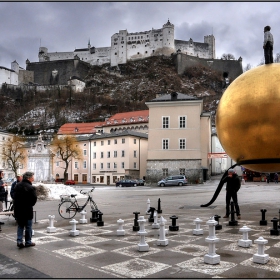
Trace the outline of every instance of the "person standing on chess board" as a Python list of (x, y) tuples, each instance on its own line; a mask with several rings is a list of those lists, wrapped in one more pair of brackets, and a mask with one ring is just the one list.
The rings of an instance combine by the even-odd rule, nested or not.
[(222, 218), (228, 218), (230, 213), (230, 203), (231, 199), (232, 199), (235, 205), (235, 209), (238, 219), (241, 219), (240, 209), (238, 203), (237, 192), (239, 191), (241, 184), (240, 180), (234, 169), (229, 169), (228, 172), (228, 176), (223, 179), (222, 184), (227, 183), (226, 188), (226, 215)]
[[(3, 212), (3, 202), (5, 201), (6, 197), (6, 189), (5, 189), (7, 185), (7, 183), (4, 183), (3, 179), (4, 175), (4, 173), (1, 169), (0, 172), (0, 212)], [(4, 222), (0, 222), (0, 225), (4, 225)]]

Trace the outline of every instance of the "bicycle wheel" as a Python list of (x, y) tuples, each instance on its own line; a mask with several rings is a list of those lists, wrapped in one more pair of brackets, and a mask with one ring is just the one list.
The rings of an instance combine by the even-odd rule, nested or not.
[(75, 203), (67, 201), (63, 201), (59, 206), (58, 211), (60, 216), (65, 219), (69, 219), (73, 218), (76, 214), (77, 213), (77, 209)]
[(93, 200), (90, 200), (90, 206), (92, 210), (95, 209), (93, 210), (98, 210), (98, 208), (96, 204)]

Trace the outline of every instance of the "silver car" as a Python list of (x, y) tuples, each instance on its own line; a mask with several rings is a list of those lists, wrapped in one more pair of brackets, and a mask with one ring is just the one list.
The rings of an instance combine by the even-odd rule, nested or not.
[(164, 179), (161, 180), (156, 184), (161, 187), (167, 186), (176, 185), (180, 186), (185, 185), (189, 182), (188, 181), (185, 175), (173, 175), (175, 176), (170, 176)]

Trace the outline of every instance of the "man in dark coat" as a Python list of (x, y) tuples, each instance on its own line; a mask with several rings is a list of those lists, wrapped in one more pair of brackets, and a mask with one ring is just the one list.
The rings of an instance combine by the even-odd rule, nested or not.
[[(16, 185), (14, 195), (14, 214), (18, 224), (17, 235), (17, 246), (20, 248), (34, 246), (36, 244), (31, 241), (32, 235), (32, 227), (33, 211), (33, 207), (37, 201), (37, 197), (35, 189), (36, 188), (31, 185), (34, 180), (34, 172), (25, 172), (23, 175), (23, 180)], [(25, 227), (25, 246), (23, 243), (23, 233)]]
[(235, 205), (235, 208), (236, 214), (239, 220), (241, 218), (239, 206), (238, 204), (237, 193), (240, 188), (241, 184), (240, 180), (234, 169), (229, 169), (228, 172), (228, 176), (223, 179), (223, 183), (227, 183), (226, 190), (226, 214), (224, 217), (224, 218), (228, 218), (230, 213), (230, 205), (231, 197)]

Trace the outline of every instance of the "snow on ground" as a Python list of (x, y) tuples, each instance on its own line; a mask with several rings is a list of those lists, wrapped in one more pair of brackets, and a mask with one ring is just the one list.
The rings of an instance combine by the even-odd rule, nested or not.
[(76, 190), (72, 187), (68, 185), (60, 184), (48, 184), (40, 183), (36, 183), (32, 185), (35, 186), (35, 187), (41, 185), (45, 187), (45, 188), (49, 190), (49, 194), (47, 198), (47, 200), (51, 200), (60, 199), (60, 195), (66, 195), (77, 194), (76, 198), (83, 198), (87, 197), (86, 195), (82, 195), (79, 191)]

